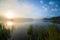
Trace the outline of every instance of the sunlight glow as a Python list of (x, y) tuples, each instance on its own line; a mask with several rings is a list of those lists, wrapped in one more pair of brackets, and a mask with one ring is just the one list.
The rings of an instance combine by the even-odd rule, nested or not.
[(12, 21), (5, 21), (4, 24), (6, 29), (11, 29), (11, 31), (14, 27), (14, 22)]
[(6, 18), (10, 19), (14, 17), (14, 13), (10, 11), (9, 11), (5, 14)]
[(9, 21), (5, 24), (8, 26), (13, 26), (13, 22)]

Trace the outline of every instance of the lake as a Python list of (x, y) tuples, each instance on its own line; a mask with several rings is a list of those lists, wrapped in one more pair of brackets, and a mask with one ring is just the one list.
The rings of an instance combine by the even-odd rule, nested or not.
[(47, 27), (49, 26), (47, 25), (56, 24), (58, 26), (60, 26), (60, 24), (55, 23), (48, 21), (38, 20), (34, 20), (30, 22), (19, 23), (21, 22), (17, 23), (14, 24), (16, 24), (14, 28), (14, 30), (12, 34), (12, 39), (19, 40), (27, 40), (27, 35), (28, 37), (27, 33), (27, 29), (29, 28), (29, 25), (33, 25), (34, 28), (37, 28), (41, 26), (46, 28)]

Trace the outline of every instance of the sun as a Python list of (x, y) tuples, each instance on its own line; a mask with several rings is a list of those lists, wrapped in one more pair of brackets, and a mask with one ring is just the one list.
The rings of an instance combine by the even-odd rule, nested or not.
[(8, 11), (5, 15), (6, 18), (10, 19), (14, 17), (14, 13), (12, 11)]

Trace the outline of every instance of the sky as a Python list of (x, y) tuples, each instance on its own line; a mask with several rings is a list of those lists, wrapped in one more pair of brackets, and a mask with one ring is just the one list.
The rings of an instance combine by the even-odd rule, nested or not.
[(60, 0), (0, 0), (0, 15), (4, 15), (8, 12), (13, 12), (15, 16), (15, 17), (19, 17), (30, 18), (44, 18), (49, 17), (60, 16)]

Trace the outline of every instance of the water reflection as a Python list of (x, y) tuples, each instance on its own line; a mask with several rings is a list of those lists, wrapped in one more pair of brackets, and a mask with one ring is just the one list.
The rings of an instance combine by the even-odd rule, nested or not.
[(13, 22), (9, 21), (7, 22), (6, 23), (7, 26), (12, 26), (13, 24)]
[(7, 29), (12, 29), (14, 26), (14, 22), (10, 21), (7, 21), (4, 23)]

